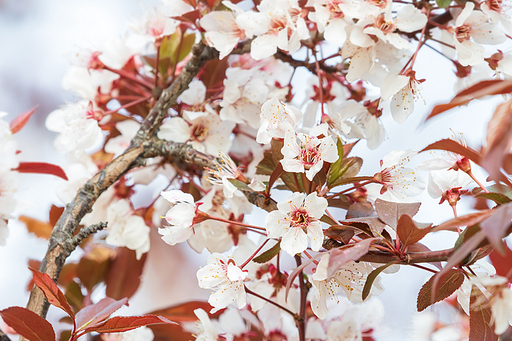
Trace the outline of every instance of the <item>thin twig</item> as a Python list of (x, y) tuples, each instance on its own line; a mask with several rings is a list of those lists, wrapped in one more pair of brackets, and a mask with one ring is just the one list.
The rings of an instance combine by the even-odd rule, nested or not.
[(0, 328), (0, 341), (11, 341), (11, 340)]
[(78, 234), (73, 237), (70, 242), (74, 247), (75, 248), (79, 246), (85, 238), (97, 232), (106, 228), (108, 223), (104, 222), (100, 222), (100, 223), (88, 226), (81, 229)]

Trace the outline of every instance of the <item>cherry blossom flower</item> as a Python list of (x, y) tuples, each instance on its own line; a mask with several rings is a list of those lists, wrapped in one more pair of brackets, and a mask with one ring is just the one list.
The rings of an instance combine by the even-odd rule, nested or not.
[(493, 23), (500, 23), (506, 34), (512, 35), (512, 7), (510, 2), (501, 0), (486, 0), (480, 3), (480, 8), (484, 14), (486, 14), (490, 18)]
[(455, 24), (451, 29), (453, 33), (455, 49), (457, 50), (458, 60), (463, 66), (471, 65), (472, 66), (482, 63), (484, 60), (484, 47), (479, 44), (499, 44), (505, 41), (506, 37), (500, 27), (495, 24), (489, 22), (488, 17), (480, 11), (474, 11), (475, 4), (471, 2), (467, 2), (464, 8), (457, 18)]
[(135, 250), (137, 259), (141, 258), (143, 254), (150, 250), (150, 241), (149, 236), (150, 228), (145, 224), (144, 220), (141, 216), (133, 215), (133, 211), (128, 200), (124, 199), (121, 199), (109, 206), (107, 210), (108, 231), (109, 233), (106, 239), (106, 242), (111, 245), (118, 246), (124, 246), (132, 250)]
[(166, 16), (160, 8), (156, 8), (147, 12), (146, 12), (142, 23), (132, 25), (133, 34), (129, 36), (126, 42), (127, 46), (136, 50), (141, 50), (151, 43), (154, 43), (162, 37), (170, 35), (176, 31), (176, 21)]
[(158, 133), (158, 137), (165, 140), (183, 143), (188, 143), (192, 145), (194, 149), (213, 155), (217, 154), (219, 150), (227, 152), (232, 143), (228, 137), (235, 126), (235, 122), (226, 121), (222, 121), (217, 114), (208, 112), (197, 112), (185, 111), (183, 117), (174, 117), (169, 119), (163, 123)]
[[(281, 151), (284, 157), (281, 161), (284, 170), (288, 172), (305, 173), (308, 180), (313, 180), (314, 176), (322, 169), (324, 161), (331, 163), (335, 162), (338, 158), (337, 148), (335, 143), (330, 136), (322, 138), (305, 134), (292, 132), (285, 132), (284, 146)], [(325, 125), (324, 132), (320, 133), (324, 135), (328, 135)]]
[(323, 233), (319, 219), (323, 216), (325, 210), (328, 204), (326, 198), (318, 197), (316, 193), (311, 193), (306, 197), (304, 193), (294, 193), (284, 201), (278, 203), (278, 210), (273, 211), (268, 214), (265, 220), (265, 227), (270, 238), (278, 238), (282, 237), (281, 248), (292, 256), (305, 250), (308, 246), (308, 238), (313, 251), (318, 251), (322, 245), (323, 241)]
[(238, 26), (244, 30), (248, 38), (257, 37), (252, 41), (251, 48), (251, 56), (253, 59), (260, 60), (271, 56), (277, 52), (277, 48), (292, 53), (296, 52), (300, 47), (300, 40), (309, 38), (309, 31), (304, 20), (301, 16), (302, 9), (298, 4), (298, 0), (263, 0), (258, 6), (259, 12), (246, 12), (236, 17)]
[[(402, 7), (398, 12), (396, 18), (392, 19), (392, 6), (388, 6), (385, 13), (382, 13), (376, 16), (362, 20), (357, 24), (360, 26), (365, 27), (363, 31), (366, 34), (375, 36), (384, 42), (388, 42), (399, 49), (407, 48), (410, 45), (408, 41), (395, 32), (397, 29), (403, 32), (413, 32), (419, 30), (424, 27), (427, 22), (427, 17), (421, 11), (411, 4), (409, 4)], [(369, 25), (369, 20), (373, 20), (373, 25)]]
[(351, 1), (337, 0), (322, 0), (312, 1), (310, 0), (307, 5), (315, 7), (315, 11), (309, 13), (309, 18), (318, 25), (318, 31), (322, 33), (323, 31), (325, 40), (331, 43), (342, 46), (345, 42), (347, 35), (345, 28), (351, 23), (351, 19), (350, 15), (352, 7)]
[(276, 96), (264, 103), (261, 108), (260, 121), (260, 127), (258, 130), (256, 139), (257, 143), (268, 144), (273, 137), (280, 138), (284, 138), (287, 131), (294, 131), (294, 129), (300, 122), (303, 116), (300, 110), (292, 106), (279, 101)]
[(497, 336), (503, 334), (512, 323), (512, 291), (507, 278), (498, 276), (493, 277), (485, 276), (471, 278), (470, 283), (484, 289), (482, 293), (484, 296), (477, 296), (477, 306), (490, 307), (492, 314), (492, 319), (494, 326), (494, 331)]
[(102, 141), (103, 137), (102, 131), (97, 122), (103, 117), (101, 109), (96, 108), (90, 101), (81, 101), (75, 104), (70, 104), (61, 109), (55, 110), (49, 114), (46, 120), (46, 129), (59, 133), (58, 137), (54, 140), (54, 146), (58, 152), (71, 152), (80, 153), (89, 148), (96, 146)]
[(424, 180), (420, 177), (414, 169), (404, 167), (417, 152), (410, 150), (405, 151), (393, 150), (381, 160), (381, 172), (374, 174), (374, 181), (378, 183), (382, 184), (381, 193), (382, 194), (388, 191), (395, 196), (399, 197), (410, 196), (415, 196), (421, 193), (425, 187)]
[(107, 70), (96, 70), (81, 66), (72, 66), (67, 71), (62, 81), (62, 88), (66, 91), (70, 90), (74, 92), (84, 99), (90, 100), (94, 100), (98, 94), (98, 90), (102, 94), (109, 94), (112, 88), (112, 82), (119, 78), (120, 76)]
[(199, 23), (206, 32), (205, 37), (206, 42), (209, 46), (213, 46), (220, 53), (219, 58), (222, 59), (228, 55), (237, 46), (238, 42), (245, 39), (245, 33), (238, 25), (236, 21), (236, 16), (244, 12), (242, 9), (228, 1), (223, 1), (222, 4), (233, 11), (214, 11), (209, 13), (202, 17)]
[(194, 204), (194, 199), (191, 194), (183, 192), (179, 190), (171, 190), (169, 191), (160, 192), (162, 197), (171, 203), (171, 207), (165, 215), (165, 219), (169, 225), (164, 228), (159, 228), (158, 231), (162, 236), (162, 238), (167, 244), (172, 245), (186, 241), (191, 237), (193, 232), (192, 225), (194, 224), (196, 215), (197, 208)]
[(213, 253), (208, 257), (206, 266), (200, 269), (197, 273), (198, 282), (201, 288), (210, 289), (216, 291), (211, 294), (208, 301), (213, 307), (211, 314), (226, 307), (231, 303), (236, 301), (239, 309), (243, 308), (246, 304), (246, 294), (243, 283), (247, 276), (247, 272), (238, 267), (234, 260), (218, 253)]
[(208, 168), (209, 175), (208, 179), (211, 183), (215, 185), (219, 185), (223, 186), (224, 191), (224, 195), (228, 198), (233, 198), (234, 193), (237, 189), (228, 179), (236, 179), (241, 176), (243, 176), (239, 169), (231, 158), (226, 154), (222, 152), (219, 152), (216, 161), (213, 165), (213, 168)]
[[(458, 171), (459, 169), (467, 173), (471, 170), (471, 161), (466, 157), (462, 155), (455, 153), (451, 152), (447, 152), (442, 155), (445, 157), (438, 157), (433, 159), (427, 160), (419, 164), (417, 168), (422, 171), (441, 170), (446, 170), (450, 169)], [(465, 147), (467, 147), (467, 144), (462, 134), (457, 135), (454, 133), (450, 138)]]
[[(329, 261), (329, 254), (324, 254), (319, 262), (315, 272), (310, 278), (312, 284), (311, 305), (313, 311), (318, 318), (323, 319), (327, 316), (328, 309), (327, 304), (328, 299), (339, 302), (338, 293), (341, 288), (348, 299), (353, 302), (362, 302), (362, 291), (368, 275), (373, 271), (373, 267), (367, 263), (363, 262), (357, 262), (350, 261), (337, 270), (329, 279), (327, 276), (327, 269)], [(384, 289), (380, 283), (380, 279), (378, 276), (372, 287), (372, 294), (377, 295), (381, 293)]]
[(455, 206), (461, 195), (467, 192), (467, 190), (461, 190), (474, 181), (464, 172), (458, 172), (451, 170), (435, 170), (429, 172), (429, 181), (427, 189), (430, 196), (435, 199), (437, 198), (441, 198), (440, 204), (447, 200), (450, 205)]
[(384, 101), (393, 96), (391, 102), (391, 112), (395, 121), (402, 124), (406, 119), (414, 110), (414, 103), (418, 98), (422, 98), (421, 93), (420, 81), (416, 80), (415, 77), (414, 72), (410, 72), (408, 76), (402, 75), (395, 75), (391, 73), (385, 78), (381, 87), (381, 92), (382, 100)]
[(196, 340), (205, 341), (218, 341), (219, 334), (216, 329), (209, 317), (207, 313), (202, 309), (194, 309), (194, 313), (199, 320), (197, 327), (199, 333), (195, 336)]

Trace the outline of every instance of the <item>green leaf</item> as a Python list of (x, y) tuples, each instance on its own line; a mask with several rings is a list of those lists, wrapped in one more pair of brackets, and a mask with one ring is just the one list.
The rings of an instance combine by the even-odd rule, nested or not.
[(509, 197), (503, 194), (499, 193), (481, 193), (475, 196), (475, 197), (479, 198), (483, 198), (488, 199), (494, 201), (497, 205), (505, 204), (512, 201)]
[(433, 285), (437, 274), (431, 277), (422, 287), (418, 295), (417, 302), (417, 307), (419, 313), (431, 305), (435, 303), (445, 299), (455, 292), (462, 284), (464, 280), (464, 275), (459, 270), (455, 269), (449, 269), (438, 281), (437, 289), (434, 294), (432, 291)]
[(245, 183), (239, 180), (235, 179), (229, 179), (227, 180), (231, 183), (238, 189), (252, 191), (252, 189)]
[(343, 144), (339, 138), (337, 141), (338, 160), (331, 164), (328, 174), (327, 179), (327, 183), (329, 187), (331, 187), (330, 185), (335, 182), (337, 178), (339, 178), (338, 174), (340, 170), (344, 155)]
[(445, 8), (449, 7), (450, 3), (451, 5), (452, 0), (436, 0), (436, 4), (441, 8)]
[(365, 300), (368, 296), (371, 290), (373, 283), (379, 274), (384, 270), (390, 266), (400, 262), (400, 260), (395, 260), (373, 270), (368, 276), (362, 291), (362, 299)]
[(260, 264), (268, 262), (277, 255), (280, 251), (281, 250), (280, 245), (280, 241), (279, 241), (271, 248), (260, 255), (254, 258), (253, 261)]
[(342, 180), (345, 178), (353, 178), (358, 174), (363, 162), (362, 158), (356, 157), (350, 157), (343, 159), (339, 168), (336, 173), (331, 175), (328, 179), (328, 183), (327, 184), (329, 188), (331, 188), (347, 183)]
[(257, 166), (256, 173), (256, 174), (267, 175), (271, 175), (275, 167), (275, 165), (273, 161), (272, 153), (270, 152), (264, 152), (264, 157)]

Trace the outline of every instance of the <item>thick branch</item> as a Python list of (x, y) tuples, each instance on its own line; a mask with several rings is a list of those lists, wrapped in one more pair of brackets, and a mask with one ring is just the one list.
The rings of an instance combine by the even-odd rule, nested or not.
[[(55, 226), (49, 241), (49, 245), (46, 255), (41, 264), (40, 271), (46, 273), (53, 279), (57, 279), (66, 259), (76, 246), (70, 242), (83, 216), (91, 211), (93, 205), (101, 194), (131, 169), (139, 165), (139, 157), (143, 152), (142, 142), (151, 138), (167, 114), (168, 109), (173, 105), (180, 94), (187, 89), (189, 84), (208, 60), (215, 58), (219, 55), (215, 50), (201, 43), (194, 46), (192, 57), (176, 80), (166, 89), (162, 93), (157, 102), (141, 125), (140, 129), (132, 141), (129, 149), (108, 164), (81, 188), (73, 201), (69, 203)], [(27, 308), (45, 318), (49, 305), (41, 290), (35, 286), (31, 293)]]
[(399, 264), (431, 263), (434, 262), (447, 261), (449, 257), (453, 254), (453, 249), (447, 249), (445, 250), (424, 252), (412, 253), (407, 253), (404, 259), (389, 253), (376, 251), (371, 251), (367, 254), (363, 256), (358, 260), (363, 261), (377, 263), (386, 263), (397, 260), (400, 260)]
[(0, 329), (0, 341), (11, 341), (9, 337)]
[[(188, 164), (192, 164), (204, 169), (207, 168), (214, 169), (215, 162), (217, 162), (217, 158), (213, 156), (200, 152), (192, 148), (192, 146), (186, 144), (163, 140), (153, 137), (153, 138), (143, 143), (144, 151), (141, 157), (147, 158), (159, 156), (177, 159)], [(247, 198), (249, 202), (269, 212), (277, 209), (277, 205), (275, 201), (266, 197), (263, 193), (246, 190), (241, 190)]]

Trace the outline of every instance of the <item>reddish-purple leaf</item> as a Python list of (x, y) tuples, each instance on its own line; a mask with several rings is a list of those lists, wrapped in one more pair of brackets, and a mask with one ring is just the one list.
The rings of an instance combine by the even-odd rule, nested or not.
[(367, 253), (371, 244), (381, 238), (369, 238), (354, 244), (349, 244), (348, 246), (352, 245), (351, 247), (331, 249), (330, 253), (329, 260), (327, 271), (327, 277), (330, 278), (345, 264), (350, 261), (354, 261), (359, 259), (359, 258)]
[(478, 83), (459, 93), (448, 103), (435, 106), (430, 114), (427, 116), (426, 121), (446, 111), (455, 107), (467, 104), (474, 99), (478, 99), (490, 95), (495, 95), (508, 93), (512, 92), (512, 81), (494, 80), (487, 80)]
[(337, 225), (333, 225), (328, 228), (329, 229), (324, 230), (324, 235), (327, 237), (342, 243), (347, 244), (354, 235), (355, 233), (356, 228), (355, 228), (351, 226)]
[(46, 222), (33, 218), (23, 215), (22, 215), (17, 219), (22, 222), (26, 225), (28, 232), (33, 234), (39, 238), (43, 238), (47, 240), (49, 239), (53, 230), (53, 226)]
[(398, 220), (397, 229), (397, 233), (404, 248), (421, 240), (426, 234), (430, 232), (430, 224), (425, 228), (419, 228), (415, 223), (411, 217), (404, 213)]
[(33, 279), (35, 283), (43, 292), (50, 304), (51, 304), (63, 310), (74, 319), (75, 316), (71, 307), (67, 301), (62, 291), (58, 287), (52, 279), (46, 274), (34, 269), (29, 268), (33, 274)]
[(10, 307), (0, 311), (0, 315), (4, 321), (9, 326), (22, 336), (31, 341), (55, 341), (56, 338), (55, 333), (50, 323), (35, 313), (23, 307)]
[[(451, 269), (440, 277), (437, 274), (431, 277), (422, 287), (419, 292), (417, 300), (417, 310), (420, 312), (435, 303), (445, 299), (455, 292), (462, 284), (464, 280), (464, 274), (456, 269)], [(439, 284), (435, 290), (432, 289), (437, 277)]]
[(429, 145), (420, 151), (420, 153), (429, 150), (443, 150), (455, 153), (464, 156), (478, 164), (480, 164), (482, 160), (482, 155), (474, 149), (462, 145), (458, 142), (454, 140), (450, 139), (443, 139)]
[[(208, 302), (204, 301), (190, 301), (185, 303), (184, 303), (159, 310), (150, 312), (150, 314), (155, 315), (162, 316), (175, 321), (181, 322), (185, 322), (196, 321), (197, 319), (196, 315), (194, 314), (194, 310), (199, 308), (204, 310), (208, 312), (213, 308)], [(222, 310), (212, 314), (208, 314), (212, 317), (217, 317), (221, 315), (223, 311)]]
[(412, 217), (418, 212), (421, 203), (403, 203), (389, 202), (381, 199), (377, 199), (375, 203), (375, 209), (379, 217), (382, 221), (396, 230), (399, 218), (405, 214)]
[(269, 180), (267, 187), (269, 193), (271, 189), (276, 180), (284, 173), (284, 170), (282, 166), (281, 162), (278, 162), (273, 171), (269, 179)]
[(486, 219), (481, 222), (480, 225), (490, 243), (503, 255), (505, 254), (504, 244), (502, 240), (506, 235), (506, 233), (511, 223), (512, 217), (512, 203), (507, 203), (509, 204), (504, 204), (495, 209), (492, 210), (492, 214)]
[(137, 290), (140, 284), (140, 280), (146, 259), (146, 254), (143, 255), (139, 261), (136, 257), (136, 252), (127, 248), (117, 248), (117, 254), (115, 259), (111, 262), (105, 278), (107, 296), (116, 299), (120, 299), (124, 297), (130, 298)]
[(148, 325), (157, 324), (178, 324), (175, 322), (171, 321), (166, 318), (161, 316), (151, 315), (145, 315), (143, 316), (131, 316), (127, 317), (121, 316), (117, 316), (113, 317), (102, 323), (85, 329), (82, 333), (96, 332), (101, 333), (105, 333), (122, 332), (131, 330), (140, 327)]
[(482, 221), (491, 215), (494, 211), (489, 209), (490, 210), (485, 210), (458, 217), (450, 220), (437, 226), (432, 229), (432, 232), (435, 232), (445, 230), (451, 230), (456, 231), (456, 228), (462, 226), (469, 226), (474, 225)]
[(92, 326), (102, 322), (112, 314), (128, 302), (127, 297), (117, 301), (111, 298), (107, 297), (94, 304), (86, 307), (79, 311), (76, 315), (76, 320), (78, 331)]
[(496, 269), (496, 273), (500, 276), (508, 278), (511, 283), (512, 281), (512, 251), (509, 247), (505, 245), (505, 255), (503, 256), (499, 254), (496, 250), (492, 251), (489, 256), (493, 265)]
[(491, 324), (492, 318), (492, 313), (490, 307), (485, 305), (487, 299), (475, 285), (472, 287), (470, 299), (470, 313), (469, 324), (470, 328), (469, 335), (469, 341), (498, 341), (498, 336), (494, 334), (494, 329)]
[(38, 105), (33, 108), (23, 113), (11, 121), (9, 127), (12, 134), (14, 134), (20, 131), (25, 125), (28, 121), (32, 115), (37, 109)]
[(482, 151), (483, 157), (481, 165), (489, 174), (492, 179), (498, 180), (502, 177), (501, 168), (504, 158), (512, 146), (512, 112), (511, 108), (512, 104), (512, 98), (506, 102), (498, 105), (491, 119), (488, 124), (487, 129), (486, 145)]
[(18, 168), (13, 169), (21, 173), (26, 173), (47, 174), (54, 175), (63, 179), (67, 181), (68, 179), (65, 173), (60, 166), (48, 163), (42, 162), (20, 162)]
[(355, 218), (347, 219), (340, 222), (343, 224), (352, 225), (352, 223), (362, 223), (368, 225), (368, 226), (375, 236), (379, 236), (385, 228), (386, 224), (382, 222), (379, 218), (373, 217), (363, 217), (361, 218)]

